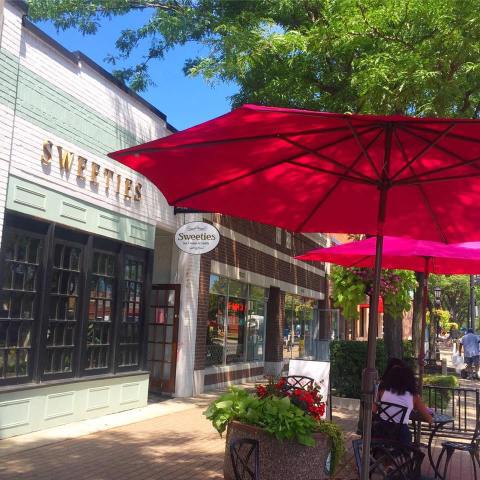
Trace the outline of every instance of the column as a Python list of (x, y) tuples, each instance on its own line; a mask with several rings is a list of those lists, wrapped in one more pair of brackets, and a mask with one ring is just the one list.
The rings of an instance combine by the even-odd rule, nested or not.
[(265, 357), (264, 374), (278, 376), (281, 374), (283, 367), (283, 339), (284, 317), (284, 295), (278, 287), (270, 287), (269, 296), (267, 307), (266, 337), (265, 342)]

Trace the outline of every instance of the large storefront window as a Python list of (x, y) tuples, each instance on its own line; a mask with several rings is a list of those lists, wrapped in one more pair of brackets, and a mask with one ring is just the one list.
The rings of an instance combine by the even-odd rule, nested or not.
[(316, 301), (312, 299), (289, 294), (285, 295), (285, 315), (284, 338), (284, 358), (301, 358), (305, 356), (305, 350), (312, 340), (313, 319)]
[(147, 250), (131, 247), (114, 241), (77, 232), (8, 213), (6, 218), (0, 264), (0, 384), (18, 383), (105, 373), (142, 368), (144, 308), (146, 265), (150, 264)]
[(207, 332), (206, 365), (217, 365), (237, 363), (248, 361), (259, 361), (263, 359), (264, 349), (265, 311), (266, 291), (265, 289), (215, 275), (211, 275)]

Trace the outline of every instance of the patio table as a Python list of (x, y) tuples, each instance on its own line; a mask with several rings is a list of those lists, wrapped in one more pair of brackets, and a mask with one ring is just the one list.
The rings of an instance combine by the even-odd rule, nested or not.
[[(432, 444), (437, 432), (447, 424), (449, 423), (453, 423), (454, 419), (450, 415), (434, 411), (432, 412), (433, 422), (429, 436), (427, 447), (428, 458), (434, 472), (434, 478), (437, 479), (444, 480), (440, 473), (437, 471), (436, 464), (433, 459), (432, 450)], [(412, 412), (410, 418), (415, 425), (414, 430), (415, 434), (415, 442), (416, 446), (421, 446), (419, 442), (419, 438), (420, 434), (416, 432), (420, 432), (420, 424), (423, 420), (418, 414), (417, 412)]]

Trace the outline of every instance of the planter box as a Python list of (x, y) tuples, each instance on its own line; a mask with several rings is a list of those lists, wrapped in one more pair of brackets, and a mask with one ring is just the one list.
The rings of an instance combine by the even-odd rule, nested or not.
[(331, 447), (329, 438), (323, 433), (313, 434), (316, 441), (315, 447), (309, 447), (299, 444), (295, 441), (279, 441), (259, 427), (243, 424), (235, 421), (230, 423), (227, 430), (224, 463), (224, 478), (228, 480), (235, 480), (229, 449), (230, 442), (239, 438), (250, 438), (258, 440), (260, 452), (259, 459), (261, 480), (290, 480), (294, 479), (311, 480), (322, 480), (330, 478), (328, 471), (330, 466), (329, 457)]

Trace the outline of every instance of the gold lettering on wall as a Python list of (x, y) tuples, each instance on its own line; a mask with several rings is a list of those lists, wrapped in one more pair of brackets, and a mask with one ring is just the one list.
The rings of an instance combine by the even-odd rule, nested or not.
[(136, 201), (140, 201), (141, 197), (141, 194), (142, 184), (141, 184), (137, 182), (136, 186), (135, 184), (135, 191), (134, 200)]
[(85, 157), (78, 156), (77, 159), (77, 179), (81, 180), (85, 180), (85, 176), (84, 174), (86, 167), (87, 163), (87, 159), (83, 158)]
[(132, 198), (131, 196), (132, 180), (131, 180), (127, 178), (125, 179), (124, 188), (124, 196), (126, 199), (130, 199)]
[(107, 168), (104, 169), (105, 183), (105, 188), (107, 192), (108, 192), (110, 185), (111, 180), (113, 183), (113, 178), (114, 172), (111, 170)]
[(53, 143), (47, 140), (43, 142), (41, 160), (42, 164), (46, 165), (50, 165), (51, 163), (52, 157)]
[[(58, 156), (59, 167), (62, 172), (68, 173), (75, 168), (74, 162), (76, 162), (76, 175), (78, 180), (85, 181), (87, 176), (89, 175), (91, 185), (99, 186), (99, 177), (102, 170), (102, 165), (70, 151), (59, 145), (54, 145), (50, 140), (45, 140), (42, 144), (41, 163), (44, 165), (51, 165), (55, 148)], [(119, 196), (122, 192), (123, 185), (123, 196), (125, 200), (129, 200), (140, 201), (142, 197), (142, 184), (139, 182), (135, 182), (130, 178), (126, 178), (119, 174), (109, 168), (105, 167), (103, 170), (103, 174), (105, 185), (105, 190), (108, 194), (111, 188), (115, 188), (115, 193)]]
[(74, 156), (72, 152), (69, 152), (65, 150), (61, 146), (57, 146), (57, 147), (59, 162), (60, 169), (65, 171), (69, 173), (72, 165)]
[(100, 170), (100, 165), (94, 162), (91, 162), (91, 173), (90, 182), (95, 185), (98, 185), (97, 177), (98, 177)]

